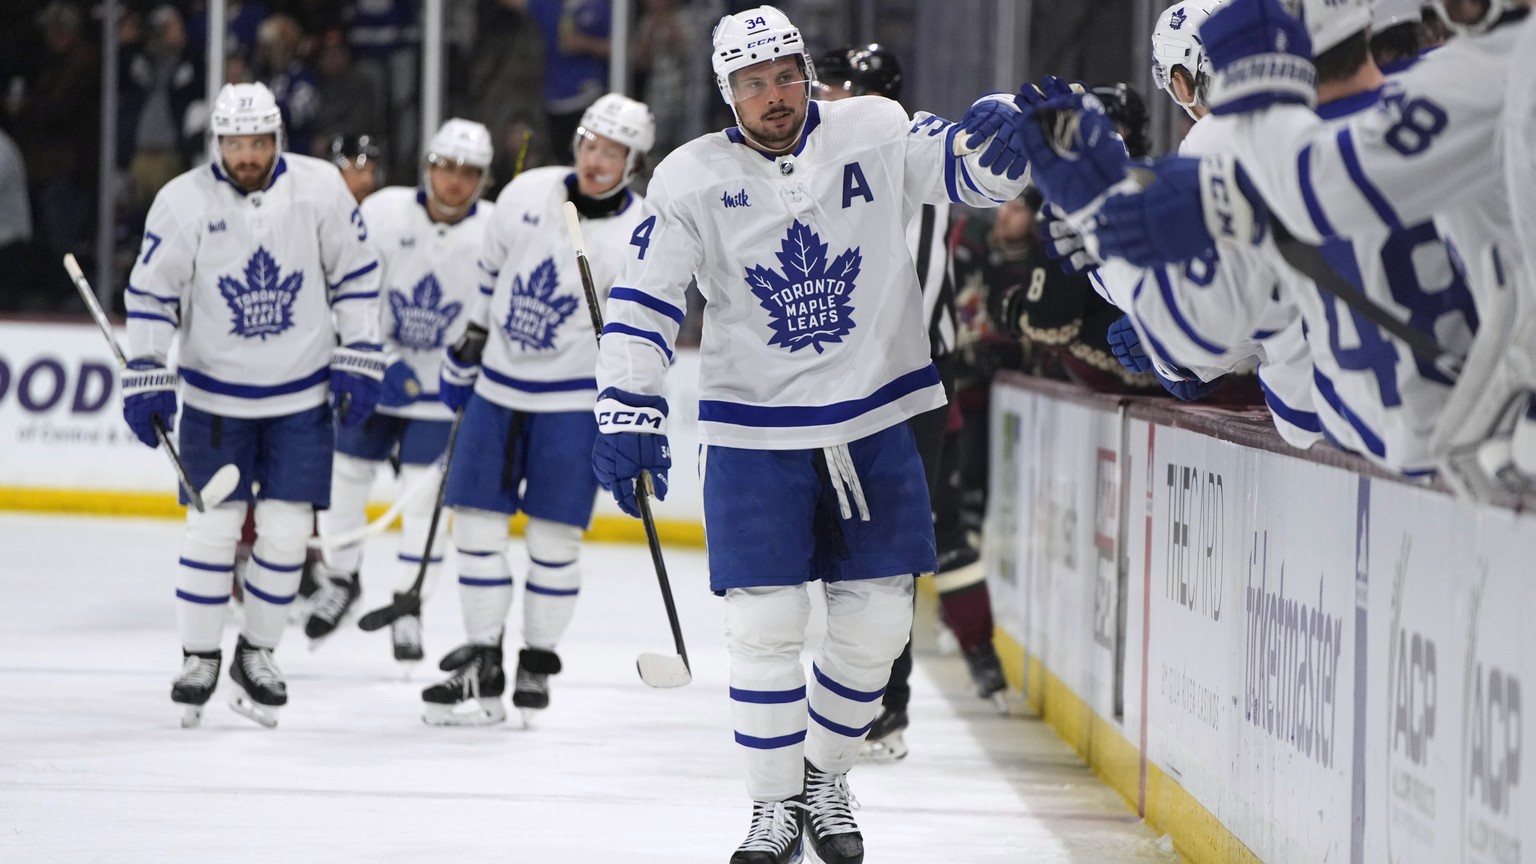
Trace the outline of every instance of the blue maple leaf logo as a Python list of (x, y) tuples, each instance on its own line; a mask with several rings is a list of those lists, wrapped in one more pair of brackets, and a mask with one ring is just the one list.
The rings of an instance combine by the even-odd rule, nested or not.
[(1181, 29), (1187, 18), (1187, 14), (1184, 8), (1180, 8), (1173, 13), (1170, 17), (1170, 29), (1177, 31)]
[(810, 227), (796, 220), (789, 229), (776, 256), (783, 272), (759, 265), (746, 269), (745, 278), (754, 295), (768, 312), (774, 334), (768, 344), (782, 346), (793, 352), (809, 346), (822, 354), (825, 343), (839, 342), (856, 326), (851, 299), (862, 261), (859, 246), (846, 250), (829, 264), (827, 260), (828, 247)]
[(259, 247), (245, 266), (243, 282), (226, 275), (219, 278), (218, 288), (234, 316), (231, 333), (247, 338), (265, 338), (281, 334), (292, 326), (292, 309), (294, 301), (303, 284), (303, 273), (296, 270), (283, 279), (277, 262), (263, 247)]
[(402, 347), (419, 351), (428, 351), (442, 348), (446, 331), (462, 310), (462, 303), (456, 302), (440, 305), (443, 299), (443, 291), (434, 274), (429, 273), (416, 284), (410, 295), (393, 289), (389, 290), (389, 304), (395, 321), (391, 340)]
[(561, 325), (578, 308), (579, 300), (571, 295), (555, 297), (558, 286), (558, 273), (552, 256), (536, 267), (525, 282), (519, 273), (513, 278), (510, 308), (502, 329), (512, 342), (534, 350), (553, 349), (555, 335)]

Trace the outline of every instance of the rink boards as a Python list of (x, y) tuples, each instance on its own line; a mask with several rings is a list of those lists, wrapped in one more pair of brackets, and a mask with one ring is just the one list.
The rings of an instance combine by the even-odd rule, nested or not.
[[(138, 443), (122, 420), (120, 389), (115, 359), (99, 331), (91, 324), (0, 320), (0, 509), (180, 517), (185, 510), (176, 503), (174, 474), (165, 456)], [(668, 423), (674, 461), (668, 498), (655, 506), (659, 532), (665, 542), (702, 546), (702, 497), (697, 476), (697, 353), (679, 350), (667, 383), (667, 398), (673, 409)], [(590, 536), (596, 539), (644, 541), (639, 522), (623, 515), (608, 495), (599, 495)], [(383, 470), (375, 487), (370, 510), (374, 517), (383, 511), (399, 489), (394, 478)], [(126, 332), (118, 330), (119, 343), (126, 345)]]
[(1433, 489), (1400, 483), (1334, 451), (1319, 461), (1287, 452), (1258, 417), (1232, 420), (1148, 403), (1098, 398), (1020, 378), (1001, 381), (992, 390), (991, 488), (985, 553), (995, 610), (1030, 700), (1089, 761), (1192, 861), (1502, 863), (1536, 860), (1536, 800), (1525, 741), (1536, 742), (1536, 720), (1523, 702), (1536, 675), (1536, 639), (1526, 622), (1536, 605), (1536, 519), (1467, 505)]

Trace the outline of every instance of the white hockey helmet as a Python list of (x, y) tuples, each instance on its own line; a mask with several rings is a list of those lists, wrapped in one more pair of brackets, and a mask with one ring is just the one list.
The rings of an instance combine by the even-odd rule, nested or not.
[(1475, 35), (1486, 31), (1506, 13), (1519, 5), (1518, 0), (1484, 0), (1487, 5), (1482, 17), (1474, 22), (1460, 22), (1453, 19), (1443, 0), (1429, 0), (1428, 5), (1432, 6), (1449, 28), (1461, 35)]
[[(286, 147), (281, 111), (272, 92), (264, 84), (259, 83), (224, 84), (216, 97), (209, 121), (212, 157), (216, 163), (223, 163), (219, 147), (220, 138), (227, 136), (274, 134), (274, 150), (279, 153)], [(268, 180), (277, 163), (275, 157), (267, 176)]]
[[(1213, 11), (1221, 6), (1226, 0), (1181, 0), (1166, 8), (1159, 17), (1151, 36), (1153, 65), (1152, 72), (1155, 83), (1193, 117), (1193, 106), (1204, 104), (1204, 92), (1212, 71), (1199, 32), (1200, 27)], [(1182, 67), (1193, 85), (1193, 98), (1189, 101), (1182, 101), (1172, 89), (1173, 71)]]
[(655, 122), (651, 111), (646, 104), (617, 93), (609, 93), (601, 97), (585, 110), (571, 144), (574, 153), (582, 140), (602, 136), (625, 146), (628, 150), (623, 177), (619, 184), (601, 197), (613, 195), (631, 183), (639, 165), (641, 157), (650, 151), (655, 141)]
[(1407, 23), (1417, 24), (1422, 21), (1422, 10), (1428, 5), (1426, 0), (1371, 0), (1371, 26), (1374, 33), (1379, 33), (1391, 27)]
[(815, 77), (814, 64), (799, 30), (784, 13), (775, 7), (765, 5), (722, 17), (713, 30), (712, 66), (722, 98), (735, 112), (735, 103), (730, 80), (732, 73), (757, 64), (788, 56), (798, 56), (807, 80), (807, 94)]
[(1369, 28), (1371, 23), (1371, 13), (1370, 0), (1286, 0), (1283, 4), (1306, 25), (1312, 45), (1313, 56), (1317, 57), (1354, 35)]
[[(422, 185), (427, 195), (442, 212), (455, 217), (464, 212), (481, 197), (491, 180), (490, 168), (493, 157), (493, 148), (489, 130), (483, 124), (459, 118), (451, 118), (443, 123), (430, 141), (422, 159)], [(437, 199), (428, 172), (433, 165), (456, 166), (466, 165), (480, 170), (480, 179), (475, 191), (465, 204), (452, 208)]]

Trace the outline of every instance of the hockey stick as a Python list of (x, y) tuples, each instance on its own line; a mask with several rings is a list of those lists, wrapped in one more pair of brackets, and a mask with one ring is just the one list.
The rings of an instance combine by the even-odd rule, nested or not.
[(404, 593), (395, 593), (392, 603), (366, 614), (359, 619), (358, 626), (362, 631), (373, 632), (407, 615), (421, 615), (421, 592), (430, 563), (431, 551), (441, 518), (451, 464), (464, 411), (460, 408), (456, 411), (449, 435), (443, 459), (443, 471), (436, 497), (436, 502), (423, 549), (417, 574), (411, 586)]
[[(683, 686), (691, 682), (691, 670), (649, 500), (654, 491), (652, 478), (648, 471), (642, 471), (635, 484), (635, 495), (651, 556), (675, 645), (676, 654), (642, 653), (637, 660), (637, 668), (640, 676), (647, 685), (659, 688)], [(579, 222), (579, 214), (573, 202), (566, 201), (563, 208), (596, 338), (600, 342), (603, 326), (603, 319), (584, 246), (584, 241)]]
[(382, 533), (399, 517), (407, 505), (427, 488), (431, 479), (431, 474), (427, 473), (418, 478), (412, 486), (402, 492), (384, 513), (364, 526), (350, 531), (325, 536), (313, 537), (309, 540), (308, 547), (314, 549), (333, 549), (351, 545), (374, 535)]
[[(218, 469), (200, 490), (192, 483), (178, 452), (169, 437), (163, 421), (157, 414), (151, 420), (158, 440), (163, 446), (172, 464), (180, 484), (192, 506), (199, 512), (203, 512), (222, 503), (239, 486), (240, 470), (233, 464), (227, 464)], [(128, 362), (94, 293), (90, 284), (72, 253), (65, 253), (63, 264), (92, 316), (112, 350), (121, 369), (127, 369)]]

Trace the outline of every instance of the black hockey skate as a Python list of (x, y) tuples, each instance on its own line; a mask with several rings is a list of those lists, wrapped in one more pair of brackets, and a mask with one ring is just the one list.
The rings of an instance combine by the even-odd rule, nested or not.
[(272, 656), (272, 650), (251, 645), (242, 635), (238, 641), (230, 672), (231, 679), (239, 689), (230, 702), (231, 708), (243, 716), (269, 728), (277, 726), (278, 710), (287, 703), (286, 683)]
[(401, 663), (414, 663), (423, 659), (422, 634), (422, 623), (419, 615), (404, 615), (390, 623), (394, 658)]
[(535, 712), (547, 708), (549, 701), (548, 676), (561, 672), (561, 662), (556, 652), (524, 647), (520, 652), (512, 701), (514, 706), (522, 710), (524, 722), (528, 724)]
[(805, 763), (805, 834), (815, 858), (823, 864), (862, 864), (864, 856), (862, 836), (851, 813), (858, 805), (848, 788), (846, 774), (832, 774), (819, 770), (808, 759)]
[(179, 675), (173, 683), (171, 697), (174, 702), (183, 706), (182, 728), (192, 728), (199, 725), (203, 709), (214, 691), (221, 666), (222, 652), (217, 649), (209, 652), (184, 652), (184, 662)]
[(312, 611), (304, 626), (306, 636), (310, 638), (312, 650), (337, 629), (352, 608), (361, 591), (357, 573), (347, 574), (329, 572), (326, 580), (315, 593)]
[(731, 857), (729, 864), (796, 864), (803, 859), (802, 840), (804, 831), (803, 814), (804, 806), (798, 798), (778, 802), (754, 801), (750, 828), (747, 838)]
[(908, 725), (908, 716), (906, 711), (883, 708), (881, 714), (876, 718), (867, 734), (863, 748), (859, 756), (860, 761), (872, 763), (882, 763), (891, 762), (904, 758), (909, 752), (903, 734)]
[[(424, 704), (423, 721), (430, 725), (489, 725), (506, 720), (506, 710), (500, 700), (506, 689), (506, 678), (502, 664), (503, 652), (499, 645), (469, 645), (455, 648), (439, 663), (440, 669), (456, 673), (441, 683), (426, 688), (421, 692)], [(469, 710), (459, 711), (457, 706), (474, 702)]]
[(999, 711), (1006, 713), (1007, 707), (1003, 694), (1007, 687), (1007, 682), (999, 659), (991, 642), (985, 642), (965, 652), (966, 664), (979, 697), (992, 700)]

